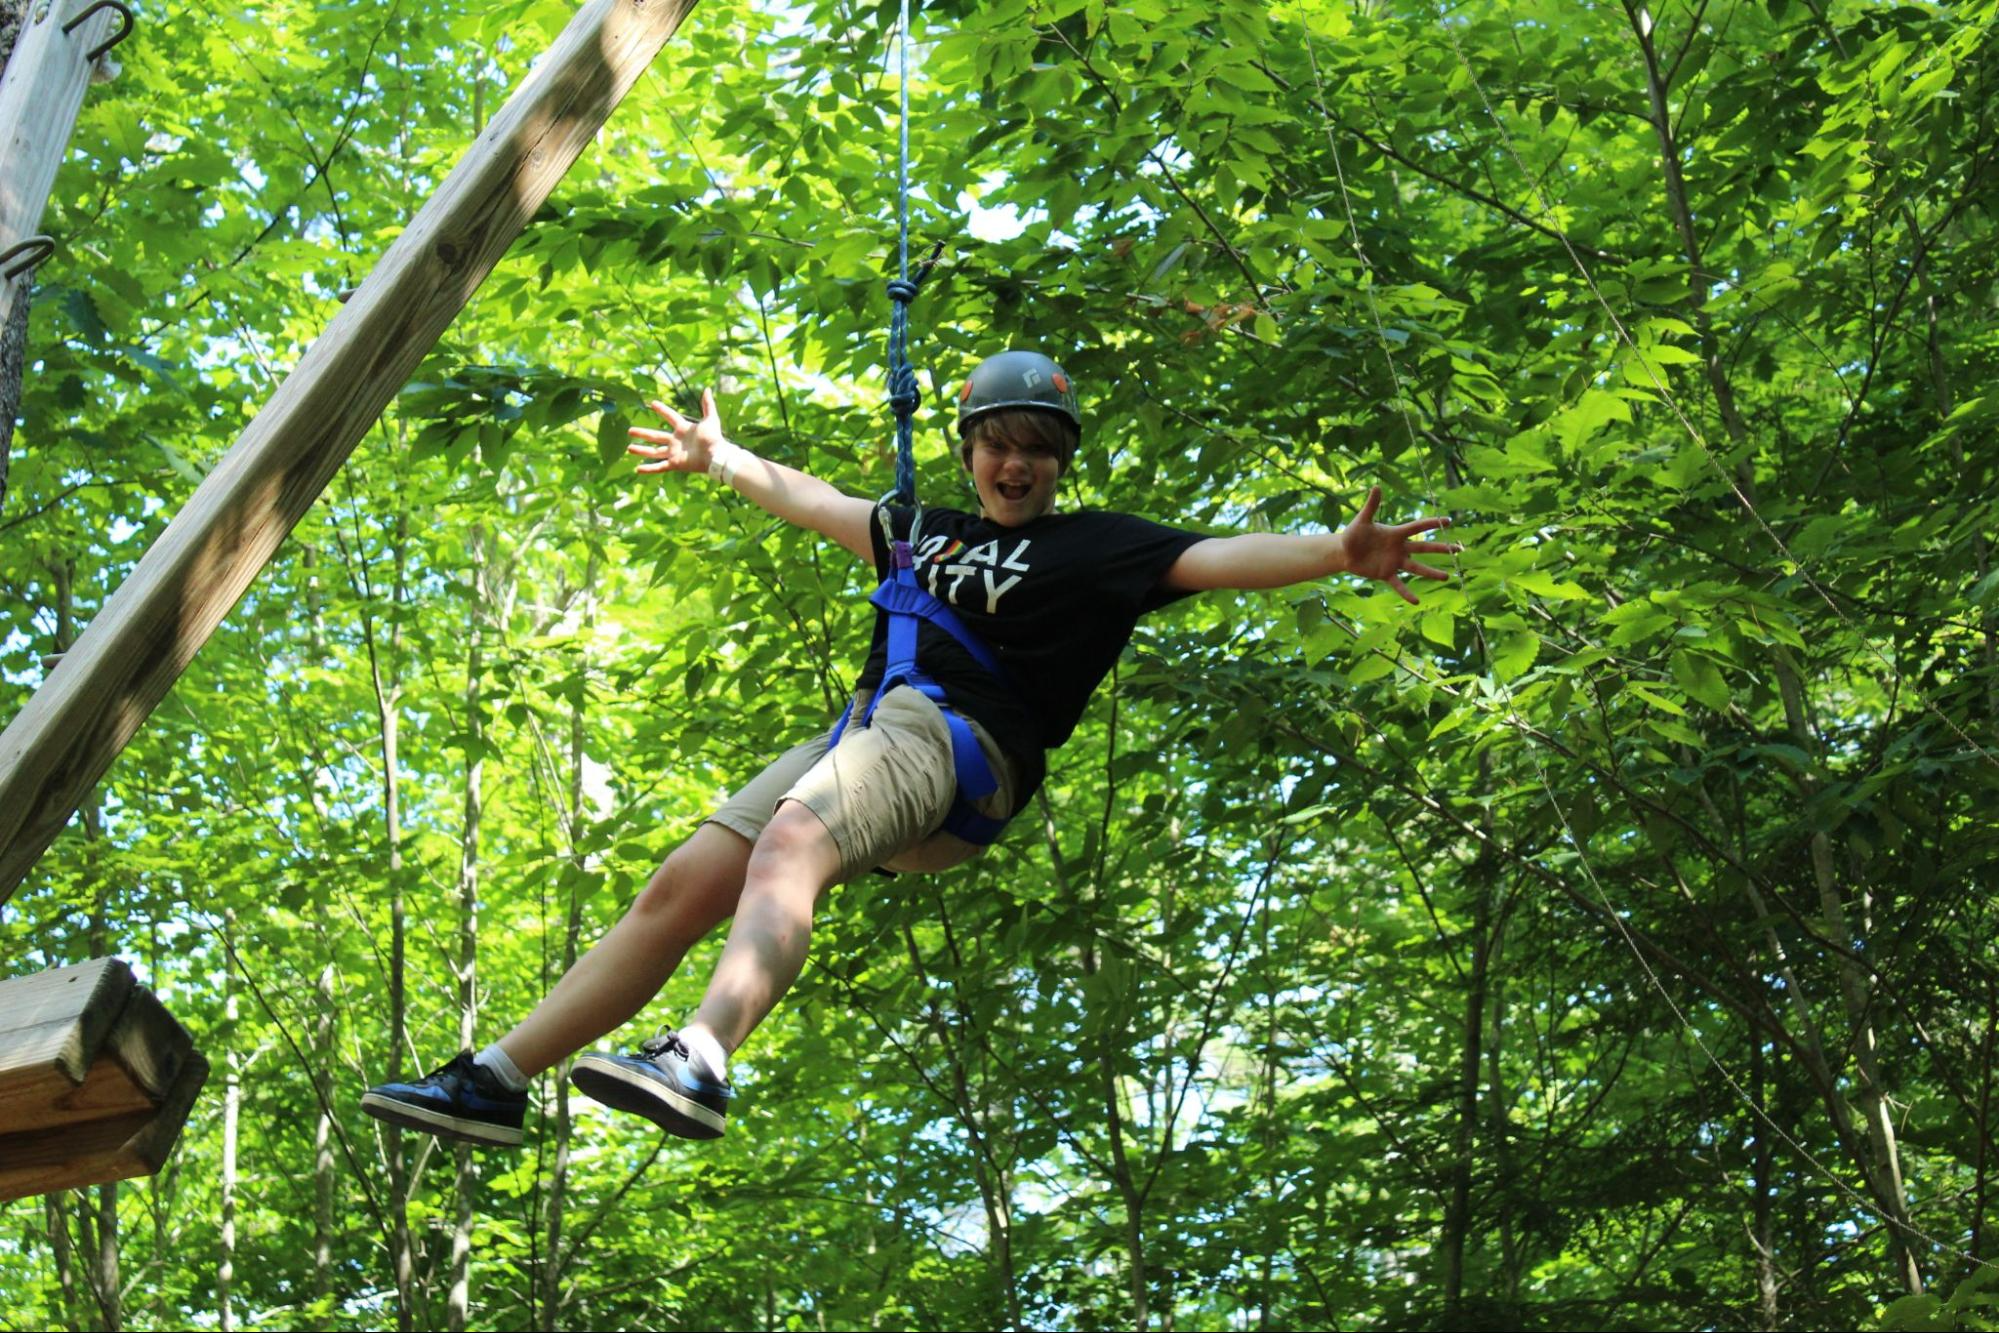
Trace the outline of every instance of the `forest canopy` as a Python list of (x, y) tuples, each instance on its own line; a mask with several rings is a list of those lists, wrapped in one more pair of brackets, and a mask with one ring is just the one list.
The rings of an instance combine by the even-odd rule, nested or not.
[[(635, 478), (625, 431), (711, 387), (742, 444), (871, 498), (894, 477), (883, 368), (895, 243), (895, 3), (702, 1), (13, 899), (0, 908), (7, 976), (118, 953), (192, 1031), (216, 1071), (160, 1176), (0, 1208), (8, 1327), (535, 1328), (1991, 1327), (1999, 1030), (1999, 568), (1994, 567), (1996, 0), (1901, 5), (1844, 1), (937, 0), (916, 5), (911, 56), (912, 248), (945, 247), (912, 312), (921, 495), (967, 508), (949, 404), (970, 365), (1005, 346), (1045, 350), (1075, 378), (1085, 438), (1060, 500), (1221, 533), (1337, 529), (1378, 482), (1390, 517), (1449, 512), (1468, 549), (1414, 607), (1353, 579), (1189, 599), (1147, 618), (1028, 810), (986, 857), (942, 876), (865, 877), (826, 897), (800, 985), (733, 1063), (738, 1124), (713, 1146), (646, 1135), (544, 1076), (518, 1155), (398, 1137), (357, 1112), (359, 1092), (502, 1032), (627, 905), (664, 854), (769, 756), (837, 716), (862, 662), (872, 571), (700, 477)], [(42, 227), (61, 247), (37, 272), (19, 417), (0, 492), (0, 719), (17, 712), (573, 14), (565, 2), (145, 2), (116, 78), (90, 88)], [(626, 1036), (690, 1008), (710, 944)]]

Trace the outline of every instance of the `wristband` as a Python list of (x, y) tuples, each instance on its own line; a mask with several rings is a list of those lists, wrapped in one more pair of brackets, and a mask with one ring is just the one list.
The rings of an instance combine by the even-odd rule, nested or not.
[(731, 485), (735, 474), (741, 464), (756, 456), (747, 450), (727, 440), (723, 440), (711, 447), (707, 474), (712, 478), (718, 479), (725, 485)]

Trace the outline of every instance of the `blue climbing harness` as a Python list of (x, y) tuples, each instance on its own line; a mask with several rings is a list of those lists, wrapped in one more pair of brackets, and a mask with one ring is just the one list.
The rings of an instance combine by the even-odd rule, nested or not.
[[(885, 509), (879, 511), (891, 554), (891, 570), (869, 599), (886, 621), (886, 664), (860, 721), (867, 726), (881, 700), (899, 684), (914, 688), (937, 704), (949, 729), (956, 790), (941, 829), (980, 847), (996, 841), (1008, 820), (983, 814), (973, 804), (998, 790), (998, 781), (969, 722), (948, 703), (944, 689), (919, 667), (917, 651), (921, 624), (927, 621), (953, 637), (979, 665), (1004, 684), (1008, 675), (995, 654), (946, 603), (921, 586), (915, 573), (913, 547), (921, 512), (912, 520), (910, 541), (893, 539)], [(837, 745), (854, 712), (852, 701), (831, 732), (828, 749)]]
[[(913, 552), (921, 522), (921, 509), (916, 507), (912, 422), (921, 398), (917, 376), (906, 355), (908, 308), (945, 246), (940, 240), (912, 279), (908, 257), (908, 0), (903, 0), (900, 31), (901, 95), (898, 195), (898, 277), (886, 284), (892, 307), (889, 337), (888, 400), (895, 418), (897, 454), (895, 499), (913, 508), (909, 540), (895, 540), (885, 506), (877, 510), (892, 567), (869, 600), (886, 619), (886, 665), (860, 723), (867, 726), (881, 700), (899, 684), (913, 687), (937, 704), (949, 729), (957, 791), (941, 828), (970, 843), (985, 847), (997, 839), (1007, 821), (982, 814), (972, 803), (996, 793), (999, 783), (968, 721), (948, 703), (943, 688), (922, 670), (918, 662), (919, 629), (925, 620), (946, 632), (998, 681), (1007, 683), (1007, 674), (991, 648), (978, 638), (947, 604), (922, 587), (916, 577)], [(830, 734), (828, 748), (837, 745), (854, 712), (851, 701)]]

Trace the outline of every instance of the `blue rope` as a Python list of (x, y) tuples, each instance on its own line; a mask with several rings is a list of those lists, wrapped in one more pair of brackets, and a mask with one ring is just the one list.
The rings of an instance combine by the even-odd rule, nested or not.
[(895, 417), (897, 454), (894, 496), (902, 505), (916, 504), (916, 479), (913, 446), (913, 419), (921, 398), (916, 372), (907, 359), (908, 309), (936, 254), (911, 281), (908, 262), (909, 164), (908, 36), (910, 23), (909, 0), (902, 0), (899, 46), (900, 68), (900, 117), (898, 199), (899, 222), (898, 277), (887, 284), (887, 292), (893, 303), (889, 337), (888, 401)]

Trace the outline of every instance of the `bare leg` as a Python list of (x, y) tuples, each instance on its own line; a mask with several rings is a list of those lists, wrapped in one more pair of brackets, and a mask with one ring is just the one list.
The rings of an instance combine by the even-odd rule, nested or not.
[(738, 1048), (796, 979), (806, 959), (814, 902), (839, 874), (841, 857), (836, 843), (820, 819), (798, 801), (782, 802), (750, 855), (746, 878), (725, 948), (698, 1011), (686, 1027), (708, 1029), (728, 1053)]
[(708, 822), (666, 859), (622, 919), (562, 977), (530, 1015), (498, 1042), (523, 1075), (531, 1078), (628, 1021), (658, 994), (689, 948), (735, 911), (751, 858), (751, 844), (739, 834)]

